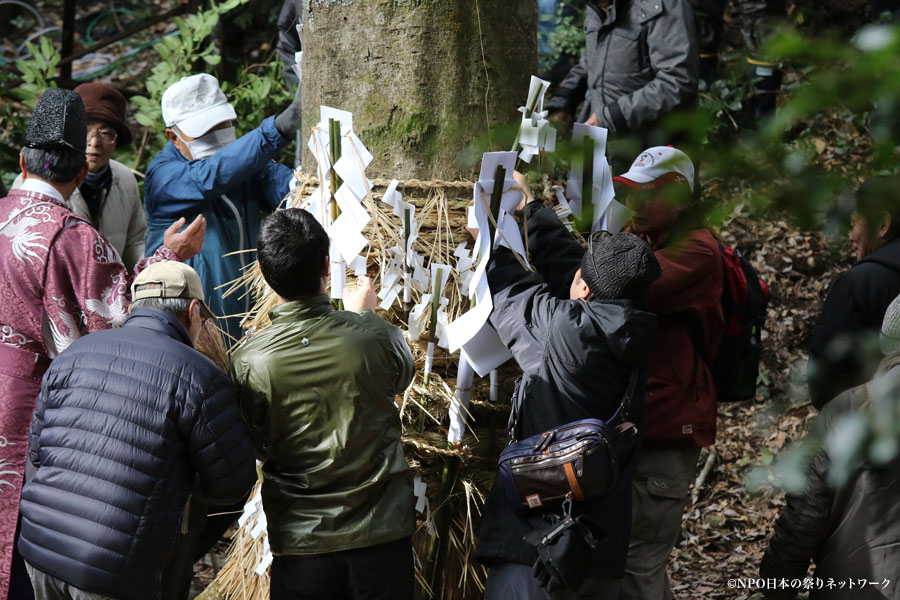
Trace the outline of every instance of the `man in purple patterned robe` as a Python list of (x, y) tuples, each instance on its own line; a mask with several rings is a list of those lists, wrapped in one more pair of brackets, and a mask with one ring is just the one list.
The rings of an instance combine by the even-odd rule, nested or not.
[[(131, 278), (114, 248), (90, 224), (67, 209), (64, 202), (85, 177), (86, 120), (81, 98), (70, 90), (50, 89), (38, 100), (20, 159), (24, 185), (0, 200), (0, 598), (30, 598), (32, 589), (20, 557), (13, 556), (20, 494), (24, 482), (28, 433), (41, 379), (51, 360), (81, 335), (123, 324), (130, 304), (128, 293)], [(161, 260), (187, 260), (202, 247), (205, 224), (201, 216), (182, 232), (178, 233), (185, 220), (175, 223), (166, 231), (165, 242), (152, 257), (144, 258), (135, 268), (135, 274), (148, 265)]]

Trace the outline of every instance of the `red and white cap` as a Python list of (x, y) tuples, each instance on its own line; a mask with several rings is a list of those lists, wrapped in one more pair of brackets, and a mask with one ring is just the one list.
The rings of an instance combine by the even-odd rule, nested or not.
[(687, 183), (693, 193), (695, 171), (693, 163), (685, 153), (671, 146), (658, 146), (644, 150), (632, 164), (629, 170), (620, 176), (614, 177), (614, 181), (636, 189), (654, 189), (670, 183)]
[(237, 119), (235, 111), (222, 91), (216, 78), (207, 74), (198, 74), (182, 78), (167, 88), (162, 97), (161, 103), (163, 119), (166, 127), (177, 126), (180, 131), (193, 138), (200, 137), (215, 126), (225, 121)]

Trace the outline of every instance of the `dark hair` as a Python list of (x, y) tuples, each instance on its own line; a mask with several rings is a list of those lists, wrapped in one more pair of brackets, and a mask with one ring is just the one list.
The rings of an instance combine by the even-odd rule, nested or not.
[(73, 181), (85, 163), (85, 154), (68, 148), (64, 148), (52, 150), (47, 150), (24, 147), (21, 152), (27, 169), (30, 174), (50, 182), (59, 183), (67, 183)]
[(891, 240), (900, 236), (900, 177), (894, 176), (873, 176), (861, 184), (855, 194), (855, 208), (867, 223), (872, 231), (877, 231), (881, 217), (885, 212), (890, 215), (891, 222), (886, 235), (886, 240)]
[(132, 310), (143, 308), (151, 308), (167, 312), (180, 319), (186, 319), (192, 299), (188, 298), (161, 298), (153, 297), (151, 298), (143, 298), (136, 300), (132, 304)]
[(329, 239), (327, 233), (314, 217), (304, 209), (290, 208), (275, 212), (264, 221), (259, 234), (257, 245), (257, 258), (265, 281), (278, 295), (287, 300), (292, 300), (318, 292), (325, 261), (329, 251)]

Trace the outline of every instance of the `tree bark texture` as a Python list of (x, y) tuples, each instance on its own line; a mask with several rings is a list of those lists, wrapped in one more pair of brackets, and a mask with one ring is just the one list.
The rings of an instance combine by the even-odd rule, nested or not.
[[(521, 118), (516, 109), (526, 102), (530, 75), (536, 71), (537, 0), (302, 0), (302, 70), (303, 124), (307, 134), (319, 120), (319, 106), (324, 105), (353, 112), (354, 130), (376, 158), (366, 172), (371, 177), (446, 179), (474, 176), (479, 161), (462, 159), (464, 149), (478, 138), (493, 140), (491, 150), (509, 150), (497, 139), (499, 130)], [(303, 161), (312, 171), (315, 163), (307, 148)]]

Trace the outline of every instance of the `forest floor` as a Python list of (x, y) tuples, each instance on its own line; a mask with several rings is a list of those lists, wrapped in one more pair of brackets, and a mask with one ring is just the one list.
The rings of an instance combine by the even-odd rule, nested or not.
[[(755, 578), (773, 523), (784, 503), (783, 494), (771, 490), (752, 495), (746, 489), (745, 479), (754, 465), (767, 464), (785, 447), (802, 436), (816, 411), (808, 405), (802, 381), (809, 336), (824, 297), (837, 275), (851, 264), (847, 253), (835, 255), (820, 233), (798, 229), (787, 215), (761, 220), (738, 214), (722, 231), (723, 240), (743, 250), (772, 290), (764, 338), (763, 366), (768, 383), (760, 387), (757, 402), (723, 405), (719, 407), (718, 434), (715, 446), (701, 456), (701, 465), (711, 460), (711, 468), (702, 485), (696, 486), (684, 520), (683, 534), (670, 559), (670, 574), (675, 596), (680, 599), (759, 599), (753, 592), (729, 588), (728, 580)], [(162, 23), (134, 39), (103, 51), (106, 55), (77, 63), (83, 70), (100, 69), (110, 60), (121, 60), (125, 67), (115, 72), (112, 82), (125, 88), (139, 86), (142, 75), (153, 58), (152, 49), (130, 54), (140, 45), (172, 30)], [(196, 564), (192, 595), (200, 592), (211, 581), (223, 563), (228, 540), (219, 542), (210, 554)], [(90, 15), (80, 11), (79, 28), (84, 31), (90, 29), (99, 39), (111, 26), (108, 18), (91, 25), (104, 12), (107, 2), (86, 2)], [(44, 11), (48, 25), (59, 25), (60, 2), (36, 2)], [(123, 5), (141, 17), (153, 11), (145, 4), (132, 3)], [(833, 148), (823, 143), (819, 155), (824, 161)], [(819, 134), (826, 139), (834, 130), (826, 126)], [(718, 182), (709, 182), (713, 192), (723, 194), (727, 191), (715, 189)]]

